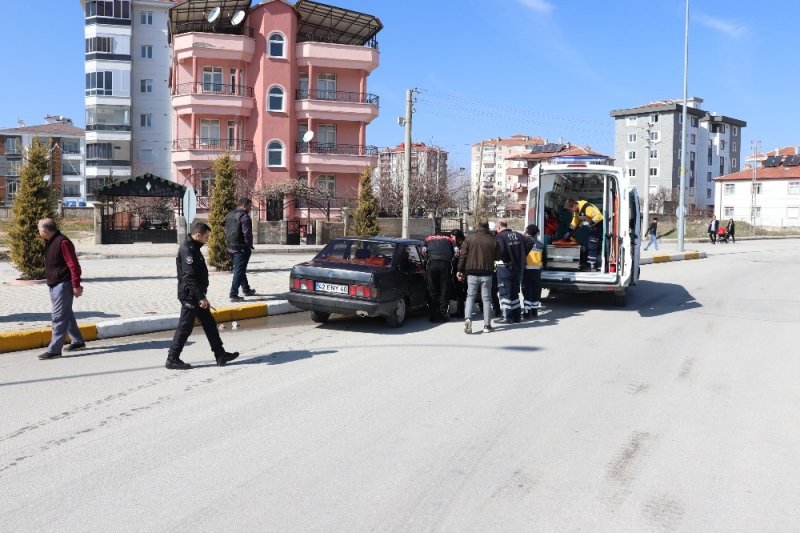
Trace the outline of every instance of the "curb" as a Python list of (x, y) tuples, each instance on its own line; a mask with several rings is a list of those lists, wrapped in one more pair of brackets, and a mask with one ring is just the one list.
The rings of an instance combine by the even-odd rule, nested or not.
[(707, 252), (691, 251), (672, 254), (657, 254), (651, 257), (645, 258), (640, 258), (640, 265), (678, 261), (707, 258)]
[[(79, 328), (86, 341), (128, 336), (172, 330), (176, 329), (180, 314), (146, 316), (91, 323), (80, 324)], [(212, 314), (218, 323), (292, 313), (301, 311), (285, 300), (277, 300), (267, 303), (247, 304), (211, 310)], [(51, 336), (51, 328), (36, 328), (11, 332), (0, 332), (0, 353), (34, 349), (48, 346)]]

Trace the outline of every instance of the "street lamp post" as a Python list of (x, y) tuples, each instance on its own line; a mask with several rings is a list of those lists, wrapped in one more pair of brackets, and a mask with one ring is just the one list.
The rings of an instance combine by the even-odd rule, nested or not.
[(685, 13), (684, 65), (683, 98), (682, 112), (681, 145), (680, 173), (679, 180), (679, 201), (677, 217), (678, 247), (678, 251), (684, 251), (685, 218), (685, 192), (686, 170), (686, 155), (687, 151), (686, 142), (687, 120), (688, 80), (688, 49), (689, 43), (688, 39), (689, 23), (689, 0), (686, 0)]

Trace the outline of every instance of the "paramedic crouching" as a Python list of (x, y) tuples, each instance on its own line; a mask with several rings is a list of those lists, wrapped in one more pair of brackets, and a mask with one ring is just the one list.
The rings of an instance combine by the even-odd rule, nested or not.
[(570, 229), (563, 238), (567, 239), (571, 238), (581, 226), (587, 226), (589, 231), (588, 237), (586, 245), (588, 269), (593, 271), (599, 269), (599, 259), (598, 255), (600, 246), (600, 240), (602, 232), (603, 213), (594, 205), (585, 200), (577, 201), (573, 199), (569, 199), (564, 203), (564, 208), (574, 214), (570, 223)]

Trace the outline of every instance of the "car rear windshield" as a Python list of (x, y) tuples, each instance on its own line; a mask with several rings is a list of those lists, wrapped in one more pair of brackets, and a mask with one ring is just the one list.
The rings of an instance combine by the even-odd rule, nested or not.
[(340, 264), (364, 265), (389, 268), (395, 253), (396, 244), (392, 243), (361, 240), (355, 239), (336, 239), (328, 244), (314, 259), (318, 261)]

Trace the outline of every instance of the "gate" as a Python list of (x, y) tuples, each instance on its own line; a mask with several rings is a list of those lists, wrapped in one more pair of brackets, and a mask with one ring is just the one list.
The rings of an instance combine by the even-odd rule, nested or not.
[(286, 241), (287, 245), (300, 245), (300, 229), (301, 225), (298, 219), (287, 220), (287, 239)]

